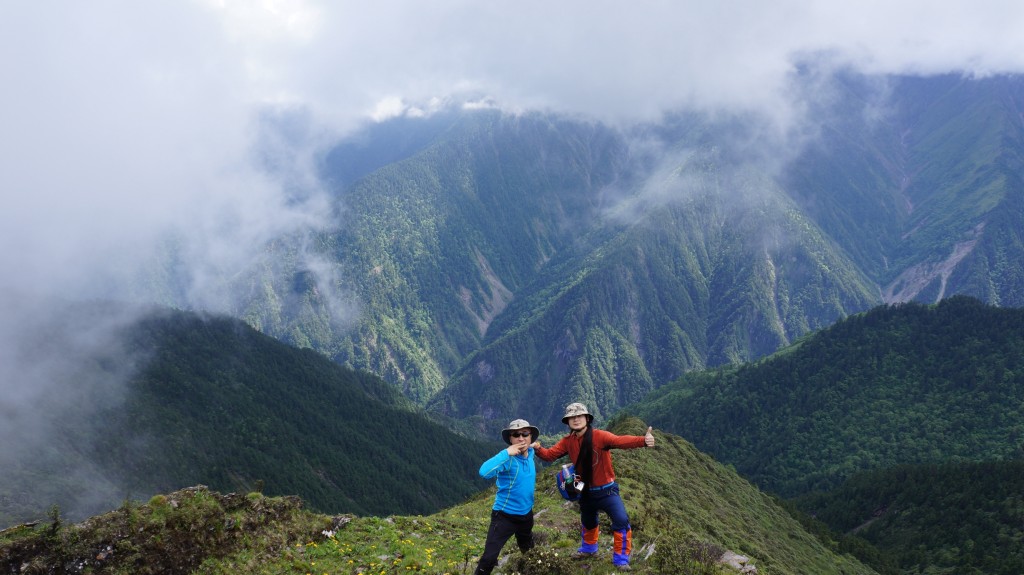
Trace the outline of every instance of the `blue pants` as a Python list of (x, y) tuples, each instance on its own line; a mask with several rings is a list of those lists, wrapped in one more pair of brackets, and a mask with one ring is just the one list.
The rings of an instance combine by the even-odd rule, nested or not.
[(619, 494), (619, 486), (614, 483), (604, 489), (590, 490), (580, 501), (581, 520), (583, 528), (581, 545), (578, 551), (586, 553), (596, 553), (598, 549), (598, 511), (603, 511), (610, 517), (613, 533), (613, 564), (618, 565), (628, 564), (631, 552), (631, 529), (627, 512)]

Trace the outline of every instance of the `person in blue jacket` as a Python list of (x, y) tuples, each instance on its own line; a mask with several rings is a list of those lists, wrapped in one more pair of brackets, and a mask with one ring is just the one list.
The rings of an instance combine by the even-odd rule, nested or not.
[(540, 430), (522, 419), (515, 419), (502, 432), (502, 438), (510, 446), (483, 463), (478, 473), (485, 479), (496, 478), (497, 491), (492, 509), (490, 524), (483, 552), (474, 575), (489, 575), (497, 564), (500, 551), (511, 536), (515, 535), (518, 546), (523, 553), (534, 547), (533, 531), (533, 508), (536, 473), (532, 444), (537, 440)]

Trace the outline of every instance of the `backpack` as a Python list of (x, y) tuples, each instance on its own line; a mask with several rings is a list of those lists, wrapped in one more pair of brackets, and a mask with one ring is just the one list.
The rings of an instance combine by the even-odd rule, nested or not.
[(580, 499), (584, 485), (579, 476), (575, 474), (575, 465), (563, 465), (561, 470), (556, 475), (556, 485), (562, 497), (567, 500), (572, 501), (576, 501)]

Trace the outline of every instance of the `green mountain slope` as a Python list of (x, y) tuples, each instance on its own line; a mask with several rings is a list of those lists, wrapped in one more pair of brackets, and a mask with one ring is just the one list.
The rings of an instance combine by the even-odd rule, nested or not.
[[(486, 533), (493, 493), (486, 490), (463, 503), (428, 516), (351, 517), (318, 515), (301, 509), (295, 501), (266, 498), (258, 494), (221, 496), (199, 488), (152, 498), (146, 505), (130, 505), (77, 526), (44, 524), (0, 532), (0, 566), (4, 571), (59, 561), (80, 562), (105, 573), (137, 573), (157, 570), (210, 574), (249, 573), (399, 572), (472, 573)], [(659, 448), (616, 452), (616, 468), (634, 528), (634, 573), (736, 573), (715, 561), (726, 550), (743, 555), (762, 573), (781, 575), (802, 573), (864, 575), (875, 572), (847, 556), (836, 555), (822, 542), (808, 533), (770, 498), (678, 437), (657, 432)], [(508, 561), (501, 569), (528, 574), (612, 574), (609, 556), (578, 562), (567, 558), (578, 545), (578, 510), (558, 497), (553, 485), (553, 467), (539, 473), (535, 507), (537, 548), (525, 556), (507, 546)], [(618, 433), (643, 433), (644, 423), (634, 419), (617, 421), (611, 431)], [(611, 537), (606, 532), (601, 541), (602, 548)]]
[(814, 140), (803, 148), (779, 175), (780, 184), (808, 219), (816, 223), (851, 259), (861, 270), (880, 285), (892, 270), (892, 253), (900, 240), (909, 209), (902, 192), (907, 183), (907, 152), (904, 140), (905, 127), (892, 114), (905, 102), (915, 102), (921, 95), (883, 87), (897, 79), (854, 76), (840, 74), (833, 78), (832, 89), (824, 104), (807, 112), (818, 131)]
[[(300, 346), (314, 347), (340, 362), (377, 373), (420, 403), (425, 403), (480, 343), (492, 322), (553, 255), (572, 243), (579, 229), (585, 229), (597, 207), (598, 190), (612, 180), (624, 155), (622, 142), (607, 128), (537, 115), (510, 117), (490, 112), (460, 115), (427, 145), (411, 156), (373, 171), (338, 192), (343, 226), (319, 234), (313, 248), (336, 267), (342, 291), (349, 293), (362, 314), (354, 325), (331, 323), (330, 303), (297, 258), (298, 247), (283, 241), (268, 258), (268, 265), (240, 283), (239, 292), (248, 295), (236, 314), (264, 331)], [(295, 300), (302, 312), (281, 303)]]
[[(596, 399), (597, 409), (610, 412), (686, 370), (759, 357), (809, 331), (878, 302), (874, 286), (812, 222), (803, 217), (760, 167), (729, 167), (731, 159), (706, 119), (690, 118), (657, 135), (669, 149), (665, 157), (631, 157), (625, 135), (605, 126), (535, 114), (514, 117), (488, 112), (454, 116), (429, 137), (416, 133), (408, 155), (347, 181), (361, 172), (344, 164), (341, 150), (332, 156), (340, 180), (339, 207), (344, 226), (269, 245), (264, 264), (234, 281), (232, 291), (243, 295), (236, 315), (265, 332), (302, 347), (311, 347), (344, 364), (378, 373), (420, 404), (456, 404), (443, 412), (482, 415), (493, 423), (507, 418), (515, 407), (486, 399), (475, 407), (457, 397), (478, 395), (469, 381), (476, 370), (495, 388), (527, 378), (535, 388), (551, 382), (561, 389), (550, 405), (564, 403), (562, 395)], [(327, 261), (337, 284), (325, 290), (320, 276), (304, 267), (302, 254), (311, 250)], [(377, 166), (376, 155), (359, 146), (345, 145), (355, 165)], [(359, 317), (338, 319), (334, 292), (344, 293)], [(434, 400), (454, 379), (461, 388)], [(535, 340), (528, 351), (515, 342), (523, 336)], [(652, 197), (650, 171), (661, 174)], [(528, 366), (513, 358), (536, 357)]]
[[(9, 521), (39, 517), (50, 504), (79, 513), (106, 507), (128, 496), (139, 497), (201, 483), (224, 491), (263, 485), (268, 494), (299, 495), (316, 509), (360, 513), (429, 512), (459, 500), (482, 486), (471, 460), (490, 452), (493, 447), (458, 436), (428, 418), (391, 386), (371, 374), (345, 369), (314, 351), (291, 348), (235, 319), (162, 311), (123, 326), (116, 339), (122, 342), (120, 353), (84, 358), (63, 385), (69, 390), (89, 372), (113, 381), (131, 358), (137, 367), (122, 386), (113, 384), (91, 400), (98, 405), (84, 418), (63, 416), (57, 425), (60, 439), (0, 470), (0, 516)], [(82, 468), (94, 468), (103, 481), (94, 485), (69, 480)], [(419, 487), (414, 490), (405, 488), (411, 477)]]
[[(660, 123), (628, 130), (540, 113), (506, 115), (495, 111), (451, 112), (420, 121), (408, 118), (373, 126), (327, 154), (322, 172), (336, 199), (337, 226), (281, 238), (265, 247), (264, 258), (249, 271), (221, 279), (224, 291), (238, 297), (231, 312), (259, 330), (297, 346), (313, 348), (343, 365), (376, 373), (421, 406), (461, 416), (473, 415), (491, 429), (520, 409), (535, 412), (538, 423), (556, 424), (559, 405), (581, 398), (607, 414), (687, 371), (757, 359), (841, 318), (887, 301), (932, 301), (964, 293), (1001, 306), (1021, 305), (1024, 292), (1021, 174), (1020, 76), (982, 79), (837, 76), (823, 105), (808, 110), (810, 133), (802, 145), (783, 150), (756, 148), (758, 126), (736, 119), (710, 119), (690, 112), (670, 116)], [(152, 281), (158, 294), (175, 293), (174, 265), (166, 263), (166, 277)]]
[[(897, 270), (911, 263), (934, 262), (939, 258), (948, 261), (956, 255), (969, 258), (977, 242), (1000, 244), (1002, 248), (1020, 247), (987, 236), (1007, 231), (998, 225), (989, 230), (989, 219), (1021, 202), (1020, 174), (1024, 150), (1024, 125), (1021, 121), (1019, 107), (1024, 95), (1024, 82), (1019, 78), (972, 81), (962, 78), (950, 77), (935, 80), (926, 86), (919, 86), (920, 81), (906, 80), (920, 97), (912, 114), (907, 114), (908, 181), (904, 194), (911, 208), (905, 234), (893, 259)], [(951, 293), (968, 293), (992, 302), (1012, 306), (1024, 304), (1020, 291), (991, 290), (987, 293), (964, 292), (956, 281), (944, 287)], [(1020, 216), (1019, 207), (1013, 211)], [(997, 294), (997, 300), (988, 297)]]
[[(1024, 126), (1019, 115), (1024, 93), (1024, 77), (965, 78), (953, 75), (936, 77), (838, 77), (835, 102), (814, 114), (821, 123), (821, 145), (809, 147), (783, 174), (784, 186), (804, 210), (881, 287), (885, 302), (917, 300), (928, 304), (953, 294), (971, 295), (990, 303), (1014, 307), (1024, 305), (1024, 290), (1019, 262), (1024, 254), (1021, 238), (1022, 192), (1021, 170), (1024, 151)], [(885, 83), (887, 98), (878, 99), (878, 83)]]
[(914, 304), (878, 308), (850, 317), (769, 358), (739, 368), (690, 374), (652, 393), (630, 410), (658, 426), (682, 435), (767, 490), (789, 496), (835, 485), (855, 472), (917, 462), (972, 461), (1023, 457), (1024, 445), (1024, 310), (997, 308), (960, 295), (933, 306)]
[(893, 556), (903, 573), (950, 573), (1006, 575), (1024, 573), (1024, 462), (1015, 461), (904, 466), (857, 474), (834, 490), (798, 498), (796, 502), (800, 508), (836, 529), (853, 532)]
[[(867, 308), (874, 300), (870, 284), (842, 254), (776, 190), (752, 187), (766, 184), (758, 179), (745, 183), (753, 189), (740, 192), (715, 185), (725, 177), (709, 166), (701, 179), (708, 183), (683, 204), (653, 208), (635, 223), (581, 238), (580, 250), (555, 260), (492, 327), (494, 334), (429, 406), (458, 418), (481, 414), (501, 420), (515, 413), (530, 413), (539, 423), (558, 428), (564, 406), (573, 401), (585, 401), (599, 418), (639, 399), (658, 386), (692, 370), (766, 355), (812, 329), (823, 327), (852, 310)], [(760, 201), (738, 208), (731, 196), (737, 193), (759, 196)], [(682, 175), (692, 170), (684, 164), (676, 172)], [(713, 152), (704, 165), (715, 166)], [(681, 188), (683, 175), (675, 182)]]

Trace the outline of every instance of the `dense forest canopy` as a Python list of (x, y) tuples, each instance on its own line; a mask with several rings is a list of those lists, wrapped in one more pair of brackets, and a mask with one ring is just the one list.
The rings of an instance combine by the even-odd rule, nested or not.
[(880, 307), (849, 317), (766, 359), (738, 367), (694, 373), (651, 394), (632, 410), (663, 428), (679, 433), (769, 491), (790, 496), (835, 485), (856, 472), (910, 463), (1020, 458), (1024, 455), (1024, 310), (995, 307), (961, 295), (933, 305), (910, 303)]

